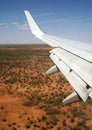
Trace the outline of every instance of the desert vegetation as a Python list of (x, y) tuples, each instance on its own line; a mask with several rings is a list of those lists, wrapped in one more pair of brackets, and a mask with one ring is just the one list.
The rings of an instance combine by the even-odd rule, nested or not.
[(64, 76), (59, 72), (50, 75), (46, 75), (46, 71), (53, 65), (53, 63), (49, 57), (49, 52), (51, 49), (49, 46), (45, 45), (5, 45), (7, 46), (2, 45), (1, 47), (0, 45), (0, 130), (28, 130), (26, 129), (33, 130), (91, 130), (92, 128), (92, 102), (90, 99), (87, 103), (79, 102), (73, 103), (65, 106), (62, 104), (62, 100), (72, 92), (74, 91), (72, 87), (68, 82)]

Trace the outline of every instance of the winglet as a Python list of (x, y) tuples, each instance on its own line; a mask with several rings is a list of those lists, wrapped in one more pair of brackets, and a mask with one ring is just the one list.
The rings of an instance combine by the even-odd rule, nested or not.
[(41, 37), (43, 34), (43, 33), (34, 20), (30, 14), (29, 11), (26, 10), (24, 11), (28, 22), (30, 28), (32, 32), (36, 37), (41, 38)]
[(42, 31), (37, 24), (29, 12), (30, 11), (25, 10), (24, 12), (26, 16), (28, 23), (32, 33), (34, 34), (32, 35), (34, 35), (39, 39), (53, 47), (57, 47), (56, 43), (55, 45), (55, 40), (51, 39), (53, 38), (51, 37)]

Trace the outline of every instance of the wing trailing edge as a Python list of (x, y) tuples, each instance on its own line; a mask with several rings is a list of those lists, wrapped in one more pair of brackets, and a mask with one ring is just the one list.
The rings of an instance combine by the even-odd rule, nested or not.
[[(75, 101), (79, 101), (77, 100), (82, 99), (85, 103), (89, 97), (92, 98), (92, 78), (91, 80), (92, 74), (92, 67), (91, 63), (87, 63), (89, 62), (83, 60), (76, 56), (60, 48), (56, 48), (51, 51), (50, 52), (50, 57), (60, 71), (62, 72), (69, 82), (73, 87), (74, 88), (76, 93), (74, 93), (70, 95), (64, 100), (63, 101), (64, 104), (69, 103)], [(73, 99), (74, 97), (74, 101)]]

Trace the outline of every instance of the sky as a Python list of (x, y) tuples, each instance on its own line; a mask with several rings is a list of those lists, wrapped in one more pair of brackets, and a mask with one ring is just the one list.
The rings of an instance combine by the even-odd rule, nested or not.
[(47, 33), (53, 35), (64, 38), (80, 41), (84, 42), (88, 42), (92, 43), (92, 0), (0, 0), (0, 44), (16, 44), (42, 43), (41, 41), (34, 37), (33, 36), (29, 28), (24, 12), (24, 10), (28, 10), (34, 18), (42, 30)]

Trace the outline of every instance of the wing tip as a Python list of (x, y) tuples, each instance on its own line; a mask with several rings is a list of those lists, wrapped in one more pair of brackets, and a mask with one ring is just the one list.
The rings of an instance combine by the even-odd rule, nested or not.
[(28, 10), (24, 10), (24, 13), (30, 12)]

